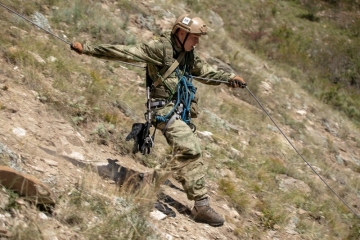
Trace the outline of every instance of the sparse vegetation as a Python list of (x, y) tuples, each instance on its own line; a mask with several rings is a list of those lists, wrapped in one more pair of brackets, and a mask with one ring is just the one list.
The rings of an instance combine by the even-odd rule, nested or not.
[(289, 68), (295, 67), (302, 70), (304, 74), (292, 79), (304, 85), (305, 89), (317, 96), (326, 103), (347, 114), (358, 125), (359, 114), (356, 109), (359, 109), (359, 71), (357, 54), (350, 54), (358, 51), (359, 44), (356, 32), (360, 17), (356, 12), (359, 3), (348, 1), (340, 1), (332, 2), (319, 0), (317, 1), (269, 1), (265, 3), (239, 4), (235, 1), (227, 2), (228, 8), (219, 2), (211, 1), (210, 6), (223, 17), (226, 26), (229, 33), (234, 39), (238, 39), (249, 49), (278, 64), (283, 64)]
[[(133, 194), (124, 194), (120, 191), (114, 195), (111, 188), (106, 188), (96, 183), (97, 176), (90, 172), (86, 175), (95, 177), (94, 179), (88, 178), (79, 181), (78, 188), (70, 190), (67, 196), (63, 196), (59, 204), (64, 208), (63, 212), (56, 217), (61, 221), (74, 228), (80, 228), (81, 230), (88, 239), (93, 239), (101, 236), (107, 239), (147, 239), (152, 237), (155, 239), (156, 235), (146, 221), (145, 217), (151, 206), (153, 196), (144, 194), (144, 192), (133, 192)], [(122, 189), (122, 191), (129, 192), (129, 190)], [(88, 223), (90, 218), (91, 224)]]
[[(353, 129), (360, 126), (360, 88), (359, 33), (360, 19), (358, 2), (349, 0), (283, 1), (186, 1), (182, 3), (207, 18), (209, 9), (220, 15), (224, 22), (224, 36), (219, 36), (217, 31), (211, 32), (200, 48), (209, 48), (215, 57), (228, 64), (249, 82), (249, 88), (263, 103), (303, 155), (335, 187), (343, 183), (341, 174), (337, 173), (335, 156), (339, 153), (338, 140), (334, 141), (334, 135), (345, 141), (350, 137)], [(237, 226), (234, 234), (240, 237), (260, 238), (262, 231), (284, 229), (289, 222), (289, 212), (304, 211), (297, 220), (295, 231), (306, 239), (319, 239), (327, 235), (331, 239), (356, 239), (360, 237), (358, 220), (318, 181), (309, 168), (289, 146), (246, 90), (229, 90), (221, 86), (216, 88), (200, 85), (202, 115), (195, 122), (199, 131), (212, 131), (211, 139), (202, 140), (208, 168), (217, 167), (214, 173), (209, 169), (210, 178), (218, 184), (219, 192), (242, 217), (254, 220), (254, 226)], [(21, 84), (37, 92), (38, 99), (64, 116), (78, 129), (86, 129), (88, 135), (87, 140), (112, 147), (120, 155), (130, 155), (131, 143), (123, 141), (133, 121), (143, 121), (143, 109), (145, 98), (142, 68), (125, 68), (122, 64), (95, 59), (70, 52), (69, 47), (45, 34), (9, 13), (5, 11), (0, 16), (0, 27), (5, 31), (0, 36), (0, 56), (13, 66), (21, 69), (22, 77), (17, 73), (10, 73), (15, 83)], [(57, 220), (82, 234), (88, 239), (96, 239), (100, 236), (107, 239), (156, 239), (156, 235), (146, 222), (152, 196), (127, 195), (105, 188), (85, 173), (77, 188), (63, 190), (59, 205), (65, 210), (56, 216)], [(40, 12), (47, 17), (54, 33), (69, 40), (130, 44), (140, 41), (129, 29), (132, 14), (142, 14), (144, 19), (150, 15), (139, 1), (117, 0), (114, 5), (119, 9), (107, 9), (102, 3), (83, 0), (68, 1), (52, 0), (34, 1), (6, 0), (2, 2), (30, 18), (35, 12)], [(314, 136), (308, 128), (313, 115), (326, 120), (329, 112), (324, 107), (316, 106), (314, 101), (319, 101), (334, 108), (334, 117), (342, 125), (342, 119), (349, 118), (356, 125), (330, 126), (328, 137)], [(282, 193), (278, 188), (276, 175), (283, 175), (304, 181), (310, 186), (312, 193), (307, 196), (298, 191)], [(155, 148), (151, 156), (132, 156), (138, 161), (153, 168), (167, 154), (166, 140), (157, 135)], [(28, 228), (16, 227), (14, 238), (41, 239), (37, 223), (29, 220)], [(358, 201), (359, 180), (346, 178), (347, 188), (337, 189), (348, 201)], [(295, 107), (283, 96), (300, 99), (302, 106), (310, 116), (294, 116)], [(273, 85), (270, 95), (263, 94), (262, 84), (265, 79)], [(6, 210), (18, 208), (15, 195), (8, 193), (11, 198)], [(315, 99), (307, 99), (292, 81), (283, 79), (292, 79)], [(240, 45), (255, 54), (250, 57), (238, 50)], [(0, 164), (9, 165), (9, 157), (1, 154)], [(224, 176), (219, 173), (224, 169), (232, 171), (235, 176)], [(37, 53), (46, 63), (41, 63), (30, 53)], [(152, 26), (156, 34), (160, 32), (154, 20)], [(347, 166), (360, 173), (359, 165)], [(176, 1), (166, 1), (158, 4), (171, 5)], [(180, 8), (169, 7), (175, 15)], [(355, 146), (359, 147), (359, 139), (352, 139)], [(57, 59), (53, 62), (46, 60), (51, 56)], [(0, 102), (0, 110), (5, 110), (4, 103)], [(337, 132), (331, 132), (333, 127)]]

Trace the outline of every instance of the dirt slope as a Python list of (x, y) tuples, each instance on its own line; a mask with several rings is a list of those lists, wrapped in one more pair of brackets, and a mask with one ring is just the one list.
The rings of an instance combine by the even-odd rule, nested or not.
[[(69, 194), (83, 181), (94, 184), (94, 190), (101, 194), (103, 189), (109, 199), (114, 199), (118, 193), (118, 188), (110, 178), (114, 175), (107, 159), (117, 159), (121, 165), (145, 173), (153, 171), (140, 164), (130, 155), (120, 155), (109, 145), (99, 145), (90, 139), (93, 126), (76, 127), (42, 100), (38, 93), (30, 90), (24, 82), (26, 78), (22, 69), (8, 62), (2, 55), (0, 61), (0, 153), (13, 154), (14, 158), (2, 160), (4, 164), (22, 172), (30, 174), (47, 184), (57, 197)], [(321, 159), (322, 166), (328, 166), (332, 173), (328, 174), (326, 169), (313, 165), (313, 169), (325, 176), (327, 180), (357, 212), (360, 205), (359, 197), (355, 194), (357, 186), (347, 186), (350, 181), (358, 178), (360, 160), (359, 143), (360, 135), (357, 129), (347, 120), (323, 106), (310, 97), (288, 78), (277, 79), (276, 72), (254, 56), (244, 51), (240, 55), (247, 61), (253, 64), (253, 72), (260, 73), (264, 80), (260, 85), (258, 96), (266, 100), (266, 109), (275, 116), (287, 113), (289, 119), (305, 123), (301, 129), (312, 138), (311, 142), (303, 141), (303, 135), (295, 135), (294, 144), (309, 156)], [(193, 222), (187, 215), (187, 210), (193, 206), (174, 179), (170, 181), (176, 186), (162, 185), (163, 192), (168, 196), (164, 199), (175, 213), (176, 217), (167, 217), (161, 220), (153, 216), (158, 213), (154, 208), (149, 211), (148, 222), (160, 235), (159, 239), (321, 239), (311, 229), (304, 233), (295, 230), (300, 217), (317, 227), (330, 228), (332, 219), (326, 219), (319, 213), (314, 214), (284, 203), (283, 209), (288, 213), (285, 217), (285, 227), (277, 225), (271, 229), (263, 227), (262, 222), (264, 215), (254, 207), (260, 201), (255, 191), (249, 191), (244, 195), (249, 201), (246, 214), (236, 211), (226, 199), (219, 194), (218, 185), (209, 179), (207, 183), (213, 207), (227, 218), (223, 226), (216, 228)], [(243, 102), (236, 91), (230, 92), (220, 88), (216, 100), (207, 100), (241, 105), (256, 116), (257, 121), (269, 122), (268, 128), (259, 133), (257, 127), (264, 126), (257, 122), (246, 122), (246, 113), (241, 126), (231, 126), (209, 110), (203, 112), (207, 117), (198, 121), (211, 119), (211, 124), (225, 126), (235, 133), (221, 136), (233, 138), (241, 144), (245, 153), (252, 138), (261, 135), (262, 140), (270, 145), (257, 150), (259, 155), (279, 156), (282, 165), (292, 169), (302, 177), (307, 176), (315, 185), (310, 187), (299, 179), (294, 179), (282, 173), (276, 176), (278, 185), (272, 194), (276, 195), (278, 190), (286, 192), (294, 188), (305, 196), (311, 191), (318, 191), (325, 200), (339, 201), (334, 196), (304, 162), (300, 160), (288, 143), (255, 103)], [(80, 230), (63, 223), (57, 216), (67, 207), (59, 200), (53, 215), (46, 215), (19, 199), (19, 204), (24, 207), (9, 214), (4, 211), (0, 214), (0, 236), (4, 236), (23, 219), (36, 219), (43, 239), (85, 239)], [(247, 183), (235, 176), (231, 169), (211, 166), (209, 173), (230, 178), (240, 192)], [(218, 146), (226, 148), (228, 139), (210, 139), (203, 135), (199, 135), (203, 144), (209, 147)], [(288, 136), (297, 131), (295, 125), (281, 123), (281, 127)], [(124, 75), (124, 87), (131, 78), (140, 79), (133, 71), (131, 76)], [(9, 198), (9, 194), (4, 189), (0, 194), (0, 199)], [(78, 63), (89, 64), (90, 59), (83, 56)], [(322, 156), (311, 155), (317, 148), (324, 152)], [(261, 163), (248, 161), (261, 171)], [(140, 36), (142, 31), (134, 27), (134, 34)], [(127, 123), (133, 121), (131, 117), (123, 116)], [(340, 239), (332, 236), (321, 236), (325, 239)], [(276, 112), (279, 106), (286, 110), (281, 113)], [(47, 36), (34, 30), (33, 35)], [(339, 226), (346, 231), (352, 226)], [(206, 92), (207, 88), (199, 87), (199, 91)], [(69, 53), (69, 57), (79, 57), (74, 53)], [(205, 150), (205, 158), (212, 158)], [(0, 202), (0, 210), (7, 204)], [(88, 171), (90, 165), (94, 173)], [(236, 232), (240, 228), (245, 232)], [(143, 94), (143, 89), (137, 90)]]
[[(145, 172), (152, 170), (138, 164), (131, 158), (117, 155), (109, 147), (86, 142), (89, 136), (74, 128), (69, 122), (38, 99), (36, 92), (29, 90), (20, 84), (16, 84), (9, 76), (15, 77), (21, 75), (21, 70), (0, 59), (2, 67), (0, 78), (0, 101), (2, 107), (0, 113), (0, 141), (4, 149), (16, 155), (16, 161), (11, 160), (10, 165), (17, 170), (34, 176), (48, 185), (57, 197), (65, 194), (71, 186), (75, 188), (81, 178), (87, 176), (86, 166), (91, 165), (96, 166), (108, 177), (112, 174), (105, 168), (108, 164), (107, 159), (118, 159), (123, 166)], [(208, 185), (213, 207), (226, 217), (227, 221), (222, 227), (214, 228), (207, 225), (193, 222), (184, 212), (180, 213), (176, 207), (171, 207), (176, 213), (176, 217), (168, 217), (160, 221), (149, 216), (149, 220), (163, 236), (164, 239), (238, 239), (233, 231), (238, 224), (250, 226), (254, 224), (251, 219), (244, 219), (233, 209), (229, 206), (226, 200), (218, 196), (216, 184), (209, 180)], [(80, 235), (50, 216), (44, 220), (38, 219), (44, 223), (44, 236), (57, 237), (57, 239), (82, 239)], [(177, 204), (192, 208), (192, 202), (188, 201), (184, 192), (180, 189), (163, 186), (165, 194), (176, 200)], [(99, 176), (96, 181), (116, 191), (117, 187), (107, 178), (103, 178)], [(37, 218), (40, 212), (30, 208), (18, 214), (24, 214), (28, 217)], [(288, 233), (284, 239), (301, 239)], [(55, 212), (62, 211), (60, 205), (55, 207)], [(182, 187), (173, 180), (174, 184), (180, 188)], [(59, 234), (64, 231), (68, 234)]]

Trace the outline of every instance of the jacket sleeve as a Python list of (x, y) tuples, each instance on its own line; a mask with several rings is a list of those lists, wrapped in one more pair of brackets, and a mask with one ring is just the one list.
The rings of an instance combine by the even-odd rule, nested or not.
[[(222, 70), (216, 70), (204, 60), (195, 54), (194, 61), (194, 66), (192, 71), (192, 75), (196, 77), (197, 76), (203, 78), (218, 80), (227, 82), (235, 77), (235, 73), (229, 73), (225, 72)], [(212, 85), (218, 85), (221, 83), (219, 82), (209, 81), (195, 78), (195, 80), (196, 80), (202, 83)]]
[(159, 66), (163, 66), (163, 57), (162, 44), (158, 40), (154, 40), (147, 43), (143, 43), (134, 45), (114, 45), (108, 44), (92, 45), (88, 42), (84, 44), (83, 49), (83, 54), (89, 55), (100, 58), (111, 60), (118, 60), (128, 62), (142, 62)]

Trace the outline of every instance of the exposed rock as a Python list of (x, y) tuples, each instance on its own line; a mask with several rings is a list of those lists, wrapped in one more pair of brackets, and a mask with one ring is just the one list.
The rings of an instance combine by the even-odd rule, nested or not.
[(48, 159), (40, 159), (50, 166), (53, 166), (57, 167), (58, 166), (58, 162)]
[(214, 141), (212, 137), (213, 134), (211, 132), (207, 131), (196, 131), (198, 137), (202, 139), (207, 139), (211, 141)]
[(55, 197), (51, 190), (48, 187), (33, 176), (26, 174), (21, 173), (15, 170), (5, 166), (0, 166), (0, 184), (6, 188), (12, 190), (16, 192), (20, 195), (25, 197), (28, 200), (32, 202), (37, 205), (55, 205)]
[(53, 56), (49, 56), (47, 59), (48, 62), (56, 62), (57, 60), (57, 58)]
[[(31, 221), (35, 220), (40, 232), (39, 238), (46, 240), (69, 239), (86, 239), (84, 232), (99, 227), (111, 228), (106, 221), (112, 220), (113, 214), (122, 214), (125, 222), (130, 222), (129, 229), (136, 228), (137, 215), (132, 216), (138, 203), (144, 203), (139, 194), (134, 201), (127, 192), (119, 194), (116, 182), (122, 185), (131, 174), (139, 181), (148, 170), (130, 165), (154, 158), (161, 160), (169, 150), (157, 134), (154, 156), (130, 156), (126, 150), (128, 146), (121, 143), (131, 120), (144, 119), (135, 107), (132, 100), (145, 98), (144, 84), (131, 69), (121, 66), (117, 68), (110, 63), (93, 59), (87, 56), (76, 57), (75, 68), (61, 64), (68, 56), (61, 51), (57, 52), (62, 43), (52, 45), (44, 54), (40, 49), (50, 38), (36, 29), (32, 32), (30, 26), (28, 32), (12, 28), (11, 42), (5, 43), (5, 55), (11, 58), (27, 54), (26, 59), (35, 62), (35, 68), (42, 64), (41, 54), (48, 64), (36, 69), (0, 57), (0, 82), (7, 85), (0, 85), (1, 142), (11, 147), (14, 153), (0, 145), (0, 163), (22, 172), (31, 173), (62, 197), (57, 206), (55, 218), (38, 212), (29, 202), (19, 198), (14, 201), (6, 189), (0, 190), (0, 238), (11, 238), (10, 232), (20, 226), (23, 230), (34, 226)], [(262, 167), (263, 161), (275, 157), (280, 159), (282, 164), (301, 179), (306, 179), (308, 172), (315, 179), (311, 187), (325, 188), (308, 167), (293, 161), (293, 150), (280, 134), (278, 129), (269, 125), (265, 132), (267, 122), (261, 109), (256, 107), (250, 95), (245, 91), (220, 86), (220, 90), (210, 91), (208, 97), (201, 100), (202, 105), (209, 100), (217, 103), (204, 110), (205, 118), (196, 119), (204, 155), (208, 170), (206, 181), (213, 208), (227, 218), (223, 227), (215, 228), (194, 222), (183, 212), (194, 204), (187, 199), (183, 190), (166, 185), (168, 204), (179, 213), (173, 218), (163, 216), (161, 221), (146, 218), (146, 224), (162, 235), (157, 238), (145, 236), (149, 239), (273, 239), (299, 240), (316, 235), (316, 231), (333, 233), (330, 226), (338, 223), (338, 218), (350, 223), (347, 213), (333, 217), (335, 224), (325, 224), (321, 213), (312, 213), (318, 209), (317, 202), (308, 203), (314, 208), (306, 208), (307, 212), (297, 208), (294, 199), (283, 199), (287, 195), (275, 190), (284, 205), (295, 207), (286, 212), (285, 220), (274, 225), (272, 229), (263, 229), (260, 222), (268, 218), (268, 213), (259, 211), (260, 201), (270, 199), (278, 206), (278, 197), (266, 186), (266, 169)], [(340, 121), (323, 108), (311, 102), (294, 83), (271, 62), (265, 63), (232, 41), (223, 28), (223, 20), (214, 12), (204, 12), (210, 33), (221, 37), (221, 49), (212, 50), (210, 44), (199, 45), (199, 50), (214, 51), (205, 58), (219, 69), (231, 71), (231, 65), (223, 59), (243, 58), (235, 69), (250, 82), (249, 88), (261, 95), (261, 99), (279, 121), (281, 129), (294, 140), (295, 146), (311, 160), (316, 157), (322, 162), (311, 161), (312, 164), (319, 164), (331, 185), (344, 184), (352, 186), (359, 172), (358, 133), (351, 129), (353, 142), (343, 137), (343, 125), (347, 128), (347, 121)], [(90, 133), (101, 118), (89, 120), (83, 125), (73, 126), (47, 103), (55, 103), (68, 108), (72, 95), (63, 101), (53, 94), (58, 91), (53, 83), (63, 77), (69, 77), (68, 81), (81, 81), (86, 89), (88, 78), (81, 75), (99, 70), (105, 81), (113, 85), (110, 75), (119, 76), (115, 85), (122, 86), (122, 90), (111, 107), (122, 115), (116, 127), (116, 141), (109, 141), (109, 146), (99, 146), (93, 143)], [(135, 37), (145, 41), (153, 37), (151, 30), (157, 32), (170, 28), (175, 19), (175, 13), (169, 12), (176, 8), (176, 14), (189, 10), (184, 3), (175, 2), (163, 9), (164, 3), (149, 1), (140, 2), (150, 11), (136, 11), (144, 15), (135, 14), (127, 23), (127, 6), (106, 0), (102, 0), (97, 6), (116, 13), (125, 23), (118, 28), (126, 27), (130, 38)], [(293, 191), (301, 198), (310, 192), (309, 186), (299, 180), (282, 175), (277, 177), (281, 191)], [(222, 187), (217, 186), (214, 181), (225, 177), (230, 179), (243, 198), (236, 202), (221, 194)], [(24, 50), (28, 45), (22, 44), (20, 37), (25, 34), (44, 44), (29, 49), (37, 53), (38, 59)], [(357, 209), (359, 200), (356, 189), (342, 188), (340, 194), (346, 194), (346, 200)], [(223, 113), (222, 106), (230, 103), (238, 106), (241, 112), (233, 111), (241, 120), (228, 119), (229, 115)], [(46, 54), (65, 57), (59, 62), (63, 70), (69, 70), (71, 75), (58, 76), (52, 68), (59, 64), (50, 64), (57, 59)], [(301, 119), (306, 116), (304, 122), (306, 138), (297, 136), (297, 124), (292, 124), (294, 119)], [(38, 5), (46, 12), (51, 11), (62, 13), (63, 7), (41, 5), (40, 1)], [(79, 193), (80, 197), (75, 199), (80, 207), (93, 208), (94, 212), (82, 211), (70, 202)], [(63, 37), (66, 30), (70, 29), (70, 23), (60, 22), (58, 26)], [(103, 204), (110, 207), (110, 218), (100, 213)], [(328, 122), (321, 127), (319, 117), (314, 114), (321, 111)], [(79, 216), (82, 224), (70, 224), (71, 215)], [(199, 84), (197, 90), (201, 93), (213, 88)], [(91, 34), (80, 32), (79, 39), (91, 39)], [(239, 11), (235, 21), (244, 19), (246, 11)], [(28, 83), (34, 86), (38, 92), (33, 95), (27, 88)], [(202, 41), (214, 42), (210, 34), (202, 37)], [(121, 97), (127, 91), (132, 91), (131, 100)], [(77, 106), (85, 104), (85, 97), (76, 102)], [(43, 74), (28, 76), (29, 70)], [(114, 180), (97, 178), (98, 173)], [(83, 64), (90, 66), (85, 71), (79, 70)], [(104, 239), (108, 237), (100, 234), (92, 238)], [(44, 79), (48, 82), (45, 89), (41, 83)], [(116, 225), (115, 234), (123, 230)], [(331, 155), (327, 154), (329, 145), (332, 149)], [(76, 92), (84, 96), (80, 87)], [(322, 230), (317, 227), (320, 218)], [(152, 199), (146, 197), (145, 201), (151, 203)], [(12, 203), (16, 204), (16, 208), (8, 207)], [(39, 78), (32, 82), (30, 77)], [(85, 138), (78, 136), (78, 130)], [(92, 61), (101, 66), (92, 65)], [(341, 140), (344, 146), (338, 146)], [(323, 195), (330, 200), (330, 195)], [(113, 15), (109, 12), (108, 19)], [(85, 114), (81, 111), (75, 114)]]
[(47, 62), (37, 54), (33, 52), (29, 51), (27, 51), (37, 62), (41, 64), (45, 64)]
[(270, 94), (272, 92), (272, 88), (269, 82), (263, 81), (260, 86), (265, 94)]
[(2, 227), (0, 227), (0, 236), (2, 240), (2, 237), (9, 238), (13, 237), (12, 236), (12, 234), (6, 229)]
[(309, 194), (311, 192), (311, 188), (304, 182), (300, 180), (289, 177), (285, 175), (279, 175), (275, 178), (279, 181), (279, 189), (285, 192), (297, 190), (295, 191), (299, 191), (305, 194)]
[(304, 110), (297, 110), (296, 113), (301, 116), (304, 116), (308, 113)]
[(18, 33), (20, 37), (22, 37), (28, 34), (28, 32), (15, 26), (10, 26), (10, 30), (13, 32), (14, 32)]
[(12, 130), (12, 131), (15, 135), (19, 137), (23, 137), (26, 136), (26, 130), (22, 129), (24, 128), (17, 127)]
[(222, 18), (216, 13), (212, 11), (210, 11), (209, 14), (209, 22), (211, 26), (211, 27), (216, 29), (218, 28), (222, 28), (224, 26), (224, 22)]
[(151, 217), (156, 220), (162, 220), (166, 218), (167, 216), (167, 215), (163, 213), (158, 210), (154, 209), (156, 210), (151, 211), (150, 214)]

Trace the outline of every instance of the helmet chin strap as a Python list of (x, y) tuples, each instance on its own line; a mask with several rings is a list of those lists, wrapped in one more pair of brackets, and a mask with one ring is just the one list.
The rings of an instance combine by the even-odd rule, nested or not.
[(178, 36), (176, 35), (178, 34), (174, 34), (175, 36), (175, 37), (180, 44), (183, 51), (185, 51), (184, 44), (185, 46), (185, 42), (186, 42), (189, 35), (189, 33), (187, 33), (183, 41), (184, 42), (181, 42)]

